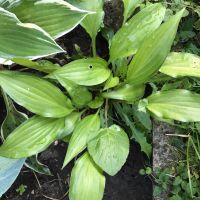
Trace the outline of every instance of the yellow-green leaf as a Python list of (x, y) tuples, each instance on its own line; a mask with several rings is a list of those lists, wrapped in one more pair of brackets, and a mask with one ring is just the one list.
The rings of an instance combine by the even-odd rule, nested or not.
[(18, 18), (24, 23), (33, 23), (41, 27), (53, 37), (56, 38), (60, 37), (74, 29), (85, 17), (88, 13), (86, 11), (78, 9), (65, 1), (61, 0), (45, 1), (47, 0), (19, 0), (7, 7), (7, 9), (11, 12), (15, 13)]
[(110, 75), (110, 71), (107, 66), (108, 65), (106, 61), (100, 58), (88, 58), (86, 59), (81, 59), (74, 61), (73, 61), (66, 65), (61, 68), (62, 69), (57, 70), (49, 75), (48, 77), (54, 78), (58, 77), (72, 81), (76, 84), (81, 85), (90, 86), (97, 85), (104, 82), (108, 79)]
[(45, 117), (55, 117), (53, 118), (63, 117), (69, 114), (74, 110), (69, 99), (55, 86), (47, 81), (37, 77), (25, 73), (8, 71), (0, 71), (0, 85), (7, 94), (17, 103), (32, 112)]
[(177, 89), (169, 91), (158, 92), (148, 97), (148, 102), (147, 109), (149, 110), (155, 115), (160, 118), (167, 119), (172, 119), (184, 122), (191, 122), (200, 121), (200, 94), (193, 93), (187, 90), (180, 89)]
[(124, 25), (114, 36), (111, 42), (110, 55), (110, 61), (112, 61), (118, 58), (121, 58), (129, 56), (136, 53), (138, 49), (142, 44), (143, 40), (159, 27), (161, 23), (164, 18), (165, 12), (166, 9), (160, 4), (152, 4), (138, 13), (138, 14), (133, 17), (126, 23)]
[(50, 118), (46, 118), (39, 116), (34, 116), (26, 121), (17, 128), (9, 135), (5, 141), (1, 147), (0, 145), (0, 156), (5, 157), (18, 159), (16, 158), (23, 158), (31, 156), (40, 152), (46, 149), (57, 137), (59, 133), (64, 127), (64, 118), (56, 119)]
[(144, 85), (138, 85), (124, 84), (115, 89), (107, 92), (102, 93), (102, 96), (105, 98), (111, 99), (122, 100), (130, 102), (133, 102), (137, 100), (143, 96), (144, 95), (144, 91), (145, 87)]
[(70, 140), (63, 166), (64, 167), (76, 156), (80, 153), (86, 148), (87, 144), (88, 141), (96, 136), (98, 131), (100, 127), (100, 119), (97, 113), (86, 117), (79, 122), (75, 128), (75, 129)]
[(88, 150), (93, 159), (97, 165), (101, 167), (101, 169), (110, 175), (113, 176), (119, 171), (124, 164), (128, 156), (129, 150), (129, 139), (127, 135), (123, 130), (122, 128), (116, 125), (112, 125), (111, 127), (103, 129), (101, 129), (96, 137), (88, 143)]
[(7, 11), (0, 7), (0, 23), (1, 27), (0, 32), (0, 59), (2, 63), (6, 59), (10, 59), (18, 57), (28, 58), (33, 59), (61, 52), (64, 50), (59, 46), (56, 43), (45, 31), (38, 26), (34, 24), (26, 23), (21, 23), (16, 16), (12, 13)]
[(149, 36), (145, 39), (142, 45), (139, 49), (135, 57), (130, 64), (128, 68), (127, 77), (127, 81), (135, 84), (144, 83), (148, 81), (151, 77), (153, 75), (158, 71), (168, 54), (169, 53), (175, 37), (179, 23), (184, 11), (184, 9), (183, 9), (174, 16), (171, 17), (168, 21), (163, 24)]
[(84, 155), (77, 160), (75, 165), (72, 171), (70, 182), (69, 199), (72, 200), (102, 200), (103, 198), (104, 191), (105, 185), (105, 178), (102, 172), (96, 165), (87, 152)]
[(177, 77), (188, 76), (200, 77), (200, 57), (196, 55), (188, 53), (178, 53), (174, 52), (169, 54), (159, 71), (167, 75), (171, 76), (175, 78)]

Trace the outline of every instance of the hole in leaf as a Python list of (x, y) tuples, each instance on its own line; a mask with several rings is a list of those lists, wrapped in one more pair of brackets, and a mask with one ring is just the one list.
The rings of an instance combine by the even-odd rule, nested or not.
[(89, 69), (92, 69), (94, 67), (91, 65), (89, 65)]

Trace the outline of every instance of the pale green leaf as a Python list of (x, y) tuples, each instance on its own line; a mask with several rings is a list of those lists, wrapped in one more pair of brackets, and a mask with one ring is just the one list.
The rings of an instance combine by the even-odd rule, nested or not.
[(54, 71), (59, 69), (60, 67), (59, 65), (51, 63), (50, 61), (46, 60), (34, 61), (24, 58), (16, 58), (12, 59), (13, 62), (19, 65), (21, 65), (31, 69), (33, 69), (47, 73), (52, 73)]
[(102, 172), (96, 165), (87, 152), (84, 155), (77, 160), (75, 165), (72, 171), (70, 182), (69, 199), (72, 200), (102, 200), (103, 198), (104, 191), (105, 185), (105, 178)]
[(41, 27), (53, 37), (56, 38), (60, 37), (74, 29), (85, 17), (88, 13), (85, 11), (81, 10), (62, 0), (55, 0), (51, 1), (41, 0), (19, 0), (21, 1), (17, 1), (6, 8), (9, 10), (9, 11), (15, 13), (18, 18), (19, 18), (21, 22), (26, 23), (33, 23)]
[(160, 4), (152, 4), (141, 11), (136, 15), (133, 17), (126, 23), (124, 25), (114, 36), (111, 43), (110, 54), (110, 61), (112, 61), (118, 58), (121, 58), (129, 56), (136, 53), (138, 49), (142, 44), (144, 39), (148, 36), (155, 30), (159, 27), (164, 18), (165, 12), (166, 9)]
[(108, 79), (110, 75), (110, 71), (107, 66), (108, 65), (106, 61), (100, 58), (88, 58), (86, 59), (81, 59), (74, 61), (73, 61), (66, 65), (61, 68), (62, 69), (57, 70), (48, 76), (48, 77), (53, 78), (59, 77), (63, 79), (66, 79), (72, 81), (76, 84), (80, 85), (89, 86), (97, 85), (104, 82)]
[(115, 77), (111, 76), (110, 77), (106, 82), (104, 87), (103, 90), (107, 90), (111, 88), (116, 87), (119, 83), (119, 77)]
[(140, 4), (144, 1), (142, 0), (123, 0), (124, 6), (124, 15), (123, 13), (124, 19), (124, 24), (132, 14), (134, 11), (139, 5)]
[(88, 143), (88, 150), (93, 159), (97, 165), (101, 167), (105, 172), (112, 176), (114, 176), (121, 168), (124, 164), (128, 156), (129, 150), (129, 139), (127, 135), (123, 130), (122, 128), (116, 125), (112, 125), (111, 127), (103, 129), (100, 130), (95, 138)]
[(171, 76), (175, 78), (177, 77), (188, 76), (200, 77), (200, 57), (196, 55), (188, 53), (178, 53), (172, 52), (174, 53), (170, 53), (168, 57), (166, 59), (164, 63), (161, 67), (159, 71), (167, 75)]
[(158, 92), (148, 97), (148, 102), (147, 109), (153, 113), (155, 115), (160, 118), (167, 119), (172, 119), (184, 122), (195, 122), (200, 121), (200, 114), (199, 116), (200, 110), (200, 94), (193, 93), (187, 90), (180, 89), (176, 89), (174, 90), (168, 91)]
[(75, 128), (75, 129), (70, 140), (63, 166), (64, 167), (76, 156), (80, 153), (86, 148), (87, 144), (88, 141), (96, 136), (98, 131), (100, 127), (100, 119), (97, 113), (86, 117), (79, 122)]
[(86, 16), (84, 20), (83, 20), (81, 24), (90, 36), (94, 42), (96, 39), (97, 34), (100, 28), (103, 23), (104, 12), (103, 9), (103, 0), (69, 0), (72, 4), (82, 9), (83, 9), (94, 12), (95, 13)]
[(144, 85), (138, 85), (124, 84), (115, 89), (107, 92), (102, 93), (102, 96), (105, 98), (120, 100), (128, 101), (129, 102), (133, 102), (137, 100), (143, 96), (144, 94), (144, 89), (145, 89)]
[(0, 157), (0, 198), (11, 186), (17, 177), (20, 172), (21, 168), (22, 168), (25, 161), (25, 159), (10, 159), (2, 157)]
[(171, 17), (168, 21), (163, 24), (155, 31), (149, 36), (145, 39), (142, 45), (139, 49), (135, 57), (130, 64), (128, 68), (127, 77), (127, 81), (135, 84), (147, 82), (159, 69), (170, 51), (172, 45), (175, 37), (180, 20), (183, 14), (184, 10), (179, 11), (176, 15)]
[(73, 82), (59, 76), (56, 76), (57, 79), (60, 83), (67, 91), (72, 100), (72, 104), (73, 102), (75, 106), (80, 108), (88, 104), (92, 99), (92, 95), (87, 88), (87, 87), (80, 85), (78, 85)]
[(76, 125), (80, 120), (80, 116), (81, 114), (77, 112), (72, 112), (72, 113), (65, 117), (65, 126), (62, 132), (58, 135), (58, 139), (62, 139), (66, 137), (72, 133), (73, 132)]
[(11, 158), (23, 158), (31, 156), (39, 153), (47, 148), (57, 137), (64, 127), (64, 118), (57, 119), (51, 118), (46, 118), (39, 116), (34, 116), (26, 121), (17, 128), (9, 135), (5, 141), (1, 147), (0, 145), (0, 156)]
[(6, 94), (2, 89), (2, 92), (4, 100), (6, 107), (7, 114), (1, 126), (1, 135), (3, 140), (5, 140), (9, 134), (23, 122), (27, 120), (28, 117), (24, 114), (18, 111), (15, 107), (12, 101)]
[(55, 86), (47, 81), (37, 77), (23, 73), (19, 72), (5, 71), (0, 71), (0, 85), (3, 89), (15, 102), (24, 107), (32, 112), (40, 115), (46, 117), (63, 117), (71, 113), (73, 109), (71, 103), (63, 93)]
[(19, 21), (15, 15), (7, 11), (0, 7), (0, 22), (1, 26), (0, 33), (0, 56), (2, 62), (4, 58), (5, 59), (10, 59), (18, 57), (28, 58), (33, 59), (46, 56), (53, 54), (60, 53), (58, 52), (63, 52), (63, 49), (59, 46), (56, 43), (46, 32), (39, 27), (37, 25), (28, 23), (24, 24)]

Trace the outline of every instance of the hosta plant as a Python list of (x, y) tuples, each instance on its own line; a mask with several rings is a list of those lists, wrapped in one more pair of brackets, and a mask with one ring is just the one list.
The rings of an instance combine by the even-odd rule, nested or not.
[[(49, 1), (39, 0), (0, 0), (0, 60), (3, 65), (0, 75), (0, 84), (7, 108), (7, 116), (1, 128), (2, 144), (0, 148), (0, 196), (4, 193), (13, 182), (25, 162), (28, 167), (34, 156), (47, 149), (50, 144), (57, 140), (63, 140), (68, 144), (66, 156), (63, 162), (63, 168), (70, 162), (76, 160), (71, 174), (69, 196), (70, 200), (99, 200), (103, 199), (105, 184), (104, 172), (114, 177), (123, 166), (129, 153), (129, 140), (134, 139), (140, 144), (141, 150), (151, 157), (151, 146), (145, 137), (144, 130), (151, 131), (151, 123), (149, 115), (158, 119), (167, 121), (177, 120), (183, 122), (191, 122), (200, 121), (200, 95), (189, 91), (184, 88), (146, 93), (145, 88), (154, 80), (158, 81), (163, 77), (169, 79), (186, 76), (200, 76), (200, 58), (194, 55), (185, 53), (170, 53), (184, 9), (178, 12), (164, 23), (166, 9), (159, 3), (144, 6), (138, 13), (132, 15), (140, 1), (124, 1), (124, 21), (122, 27), (113, 35), (107, 33), (110, 53), (110, 57), (107, 61), (99, 57), (96, 50), (96, 37), (103, 24), (103, 0), (90, 0), (86, 1), (72, 0), (68, 2), (60, 0)], [(74, 60), (63, 66), (46, 61), (33, 61), (36, 59), (65, 51), (56, 43), (55, 39), (66, 34), (78, 25), (79, 23), (91, 37), (92, 56)], [(9, 70), (11, 62), (28, 68), (40, 71), (40, 73), (34, 73)], [(16, 110), (13, 102), (23, 107), (32, 114), (30, 118)], [(140, 121), (140, 128), (135, 124)]]

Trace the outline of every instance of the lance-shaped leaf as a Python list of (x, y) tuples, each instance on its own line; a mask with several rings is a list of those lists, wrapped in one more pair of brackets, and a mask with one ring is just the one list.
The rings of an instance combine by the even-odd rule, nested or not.
[(72, 4), (82, 9), (83, 9), (94, 12), (94, 13), (87, 16), (85, 18), (82, 22), (81, 24), (84, 29), (85, 29), (92, 39), (93, 45), (93, 53), (96, 54), (96, 46), (95, 48), (96, 41), (96, 37), (98, 32), (100, 28), (103, 23), (103, 19), (104, 15), (103, 6), (104, 1), (102, 0), (89, 0), (85, 1), (79, 0), (69, 0)]
[(22, 24), (14, 14), (7, 11), (2, 8), (0, 8), (0, 23), (1, 27), (0, 32), (0, 58), (5, 59), (11, 59), (16, 57), (20, 57), (33, 59), (49, 55), (58, 53), (63, 51), (61, 47), (57, 45), (55, 41), (42, 29), (36, 25), (34, 24)]
[(18, 18), (19, 18), (21, 22), (26, 23), (33, 23), (41, 27), (53, 37), (56, 38), (60, 37), (74, 29), (84, 18), (88, 13), (86, 11), (78, 9), (65, 1), (61, 0), (45, 1), (47, 0), (19, 0), (21, 1), (17, 1), (6, 8), (9, 10), (9, 11), (15, 13)]
[(12, 101), (2, 89), (2, 92), (4, 100), (6, 107), (7, 114), (5, 119), (4, 120), (1, 126), (1, 135), (3, 140), (5, 140), (9, 134), (23, 122), (27, 120), (28, 117), (23, 113), (19, 112), (15, 107)]
[(127, 135), (123, 130), (122, 128), (116, 125), (112, 125), (111, 127), (103, 129), (100, 130), (95, 138), (88, 143), (88, 150), (93, 159), (97, 165), (101, 167), (105, 172), (112, 176), (114, 176), (121, 168), (124, 164), (128, 156), (129, 150), (129, 139)]
[(127, 76), (127, 81), (130, 82), (135, 83), (135, 84), (147, 82), (151, 77), (153, 75), (157, 72), (167, 56), (169, 52), (177, 31), (178, 26), (181, 18), (183, 14), (184, 10), (179, 11), (176, 15), (171, 17), (168, 21), (163, 24), (155, 31), (149, 36), (145, 39), (142, 45), (139, 49), (135, 57), (130, 64), (128, 69)]
[(88, 91), (87, 87), (80, 85), (75, 84), (75, 83), (64, 78), (62, 78), (58, 76), (56, 76), (57, 79), (61, 84), (67, 91), (72, 100), (72, 104), (73, 102), (75, 106), (80, 108), (88, 104), (92, 99), (92, 94)]
[(25, 159), (10, 159), (8, 158), (0, 157), (0, 197), (9, 189), (17, 177), (20, 172), (21, 168), (22, 168), (25, 161)]
[(141, 11), (126, 23), (125, 24), (114, 36), (111, 43), (110, 54), (110, 61), (112, 61), (118, 58), (121, 58), (129, 56), (136, 53), (138, 49), (142, 44), (143, 40), (159, 27), (164, 17), (166, 9), (160, 4), (151, 4), (153, 5), (149, 6)]
[(60, 78), (69, 80), (74, 82), (75, 84), (89, 86), (97, 85), (101, 83), (102, 83), (108, 79), (110, 75), (110, 71), (107, 66), (107, 62), (104, 60), (100, 58), (90, 58), (86, 59), (82, 59), (70, 62), (70, 63), (62, 67), (61, 69), (57, 70), (49, 75), (48, 77), (53, 78), (60, 77)]
[(54, 64), (47, 60), (44, 60), (34, 61), (24, 58), (15, 58), (11, 60), (13, 61), (13, 62), (19, 65), (21, 65), (31, 69), (33, 69), (47, 73), (51, 73), (54, 72), (54, 71), (59, 69), (61, 67), (57, 64)]
[(130, 16), (131, 16), (134, 11), (139, 5), (139, 4), (143, 2), (143, 0), (123, 0), (124, 6), (124, 15), (123, 13), (124, 19), (124, 24)]
[(90, 115), (81, 120), (77, 125), (74, 131), (70, 140), (63, 166), (64, 167), (76, 156), (86, 148), (87, 144), (88, 141), (97, 135), (97, 133), (100, 127), (100, 119), (97, 113), (96, 114)]
[(105, 184), (105, 178), (102, 172), (99, 168), (94, 162), (91, 158), (88, 153), (85, 153), (84, 155), (77, 160), (75, 165), (72, 171), (70, 182), (69, 199), (72, 200), (102, 200), (104, 192)]
[(189, 76), (200, 77), (200, 57), (196, 55), (188, 53), (178, 53), (174, 52), (169, 54), (159, 71), (165, 74), (177, 78), (175, 77)]
[(57, 137), (64, 127), (64, 118), (56, 119), (50, 118), (46, 118), (39, 116), (34, 116), (26, 121), (17, 128), (9, 135), (5, 141), (1, 147), (0, 145), (0, 156), (11, 158), (23, 158), (31, 156), (39, 153), (47, 148)]
[(148, 102), (147, 109), (149, 110), (158, 117), (160, 118), (167, 119), (172, 119), (184, 122), (195, 122), (200, 121), (200, 114), (199, 116), (200, 110), (200, 95), (195, 93), (193, 93), (187, 90), (180, 89), (177, 89), (169, 91), (158, 92), (148, 97)]
[(137, 100), (143, 96), (144, 95), (144, 91), (145, 87), (144, 85), (137, 85), (125, 84), (113, 90), (106, 92), (102, 93), (102, 96), (105, 98), (120, 100), (128, 101), (129, 102), (133, 102)]
[(0, 71), (0, 85), (7, 94), (17, 103), (32, 112), (40, 115), (46, 117), (63, 117), (71, 113), (73, 109), (71, 103), (59, 89), (55, 86), (47, 81), (42, 79), (35, 76), (29, 75), (24, 73), (8, 71)]

